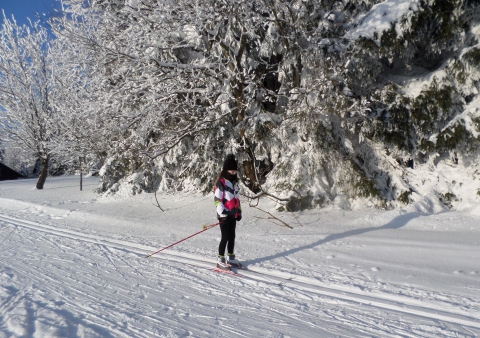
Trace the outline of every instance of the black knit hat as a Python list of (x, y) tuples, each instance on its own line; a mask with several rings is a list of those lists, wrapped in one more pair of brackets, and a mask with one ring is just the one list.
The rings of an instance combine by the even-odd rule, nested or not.
[(234, 155), (232, 154), (228, 154), (226, 157), (226, 158), (223, 165), (223, 170), (238, 170), (238, 165)]

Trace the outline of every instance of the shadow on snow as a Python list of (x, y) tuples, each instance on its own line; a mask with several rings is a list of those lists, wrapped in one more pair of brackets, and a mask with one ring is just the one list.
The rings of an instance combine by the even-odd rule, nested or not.
[(251, 264), (258, 263), (266, 261), (273, 260), (277, 258), (289, 256), (289, 255), (308, 249), (312, 249), (320, 245), (337, 240), (353, 236), (355, 236), (374, 231), (383, 230), (393, 230), (398, 229), (406, 225), (409, 221), (422, 215), (418, 213), (410, 213), (408, 214), (398, 216), (385, 225), (378, 227), (371, 227), (360, 229), (349, 230), (341, 233), (329, 235), (323, 239), (310, 244), (306, 245), (283, 252), (278, 253), (268, 256), (256, 259), (249, 262)]

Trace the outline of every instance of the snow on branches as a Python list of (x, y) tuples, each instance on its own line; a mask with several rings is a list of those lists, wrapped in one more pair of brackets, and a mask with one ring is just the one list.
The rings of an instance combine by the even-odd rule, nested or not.
[[(208, 192), (226, 153), (236, 153), (244, 186), (254, 195), (267, 193), (280, 201), (289, 200), (289, 210), (331, 203), (336, 200), (363, 199), (374, 205), (386, 207), (412, 188), (397, 171), (406, 164), (400, 158), (429, 162), (430, 153), (469, 152), (476, 141), (475, 116), (468, 114), (469, 125), (463, 128), (455, 117), (463, 112), (464, 105), (477, 97), (476, 72), (467, 72), (475, 67), (478, 35), (478, 12), (471, 0), (421, 1), (409, 0), (365, 1), (360, 4), (356, 1), (206, 0), (191, 1), (117, 0), (63, 0), (65, 14), (49, 21), (56, 38), (46, 55), (57, 63), (52, 72), (55, 85), (49, 89), (56, 99), (52, 111), (61, 112), (58, 122), (60, 134), (46, 143), (65, 158), (73, 158), (87, 168), (98, 164), (102, 166), (100, 192), (115, 193), (122, 185), (131, 186), (133, 193), (161, 189), (197, 189)], [(424, 84), (413, 89), (399, 74)]]

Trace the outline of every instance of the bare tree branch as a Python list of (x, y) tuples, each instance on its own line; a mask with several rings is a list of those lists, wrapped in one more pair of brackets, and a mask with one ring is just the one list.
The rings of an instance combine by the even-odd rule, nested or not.
[(157, 206), (163, 213), (164, 211), (160, 205), (160, 204), (157, 198), (157, 191), (155, 191), (155, 199), (157, 203)]
[[(276, 220), (280, 222), (282, 224), (278, 224), (276, 223), (274, 224), (281, 225), (282, 225), (288, 228), (293, 229), (293, 227), (292, 227), (283, 221), (271, 214), (271, 213), (260, 208), (259, 207), (250, 205), (253, 208), (261, 211), (269, 215), (271, 217), (265, 218), (262, 219), (272, 220)], [(261, 217), (256, 217), (259, 218)]]

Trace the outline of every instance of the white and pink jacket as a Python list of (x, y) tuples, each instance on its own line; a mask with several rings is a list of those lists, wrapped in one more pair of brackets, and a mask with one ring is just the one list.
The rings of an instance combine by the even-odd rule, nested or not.
[(241, 216), (242, 210), (241, 212), (239, 189), (238, 181), (231, 182), (225, 178), (221, 177), (217, 183), (215, 187), (214, 194), (215, 192), (214, 201), (216, 206), (217, 216), (219, 218), (224, 218), (230, 216), (236, 217)]

